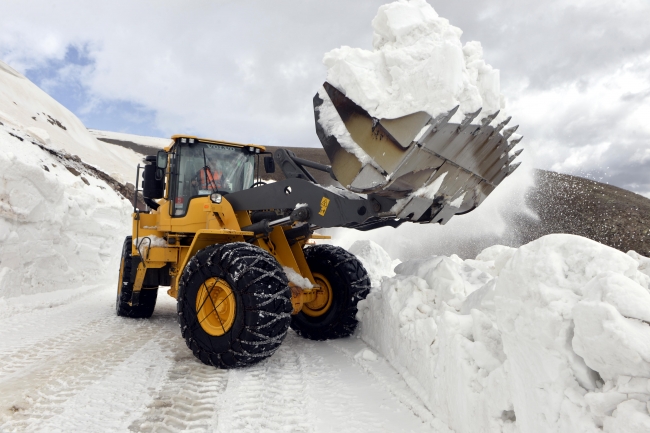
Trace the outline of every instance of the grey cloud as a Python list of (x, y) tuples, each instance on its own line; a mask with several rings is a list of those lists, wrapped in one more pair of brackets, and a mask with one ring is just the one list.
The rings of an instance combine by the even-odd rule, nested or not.
[[(78, 79), (90, 96), (89, 110), (102, 108), (101, 100), (127, 100), (154, 112), (157, 127), (167, 134), (183, 132), (238, 141), (272, 145), (319, 146), (314, 130), (311, 99), (326, 76), (321, 60), (324, 53), (342, 45), (370, 49), (372, 41), (371, 20), (382, 1), (316, 0), (169, 1), (49, 2), (5, 2), (0, 20), (0, 57), (20, 70), (63, 56), (67, 46), (86, 47), (92, 63), (78, 71), (76, 76), (59, 79)], [(616, 72), (628, 62), (631, 76), (650, 84), (650, 27), (646, 22), (650, 12), (649, 2), (559, 1), (461, 0), (455, 1), (429, 0), (439, 14), (464, 30), (463, 41), (480, 40), (488, 63), (501, 70), (502, 88), (510, 102), (509, 109), (525, 138), (522, 146), (540, 150), (535, 164), (543, 168), (557, 167), (575, 174), (586, 173), (625, 187), (650, 192), (647, 162), (635, 161), (632, 156), (649, 148), (648, 128), (629, 119), (649, 104), (647, 88), (622, 89), (619, 95), (604, 94), (603, 80), (617, 80)], [(604, 142), (616, 143), (601, 155), (591, 155), (594, 146)], [(585, 162), (576, 167), (567, 162), (572, 155)], [(569, 96), (564, 89), (577, 87), (578, 95)], [(554, 101), (549, 107), (542, 104), (545, 97)]]
[(639, 92), (631, 92), (625, 93), (621, 96), (621, 100), (627, 102), (643, 102), (646, 98), (650, 97), (650, 88), (647, 89), (647, 90)]
[(650, 45), (650, 27), (647, 23), (650, 12), (650, 3), (633, 1), (623, 2), (606, 2), (600, 1), (582, 2), (581, 6), (572, 5), (572, 1), (542, 1), (526, 0), (514, 2), (506, 0), (492, 0), (486, 7), (475, 1), (465, 0), (450, 2), (435, 0), (430, 2), (439, 13), (464, 30), (464, 40), (480, 40), (484, 46), (489, 61), (504, 71), (502, 78), (507, 81), (510, 77), (528, 76), (531, 86), (545, 89), (570, 81), (610, 71), (642, 53), (648, 52)]

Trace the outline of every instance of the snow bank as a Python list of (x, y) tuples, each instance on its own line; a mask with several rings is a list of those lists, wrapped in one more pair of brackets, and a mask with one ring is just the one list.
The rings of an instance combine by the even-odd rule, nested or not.
[(325, 54), (323, 61), (327, 68), (327, 81), (375, 117), (380, 118), (397, 118), (420, 110), (436, 116), (459, 105), (459, 109), (452, 121), (460, 122), (465, 114), (483, 108), (482, 115), (488, 115), (505, 107), (500, 91), (499, 72), (484, 62), (482, 48), (479, 42), (469, 42), (463, 46), (460, 40), (462, 31), (439, 16), (425, 0), (400, 0), (380, 7), (372, 23), (374, 34), (372, 51), (345, 46), (333, 50)]
[(121, 247), (125, 236), (129, 231), (131, 206), (104, 181), (97, 177), (81, 161), (90, 162), (119, 171), (127, 171), (128, 163), (116, 163), (110, 151), (90, 136), (77, 118), (21, 75), (0, 63), (0, 304), (6, 303), (5, 298), (41, 293), (116, 280)]
[[(399, 370), (433, 413), (457, 432), (648, 432), (650, 428), (650, 280), (647, 272), (649, 260), (633, 252), (626, 254), (587, 239), (570, 235), (549, 235), (517, 249), (499, 246), (486, 249), (474, 260), (462, 260), (457, 257), (431, 257), (408, 261), (397, 266), (393, 277), (377, 277), (382, 281), (359, 306), (360, 336)], [(358, 250), (357, 254), (366, 261), (377, 255), (376, 246), (370, 251)]]

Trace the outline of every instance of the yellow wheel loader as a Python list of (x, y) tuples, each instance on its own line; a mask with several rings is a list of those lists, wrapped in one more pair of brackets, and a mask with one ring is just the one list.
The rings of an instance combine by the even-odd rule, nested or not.
[[(479, 112), (467, 114), (460, 123), (450, 122), (459, 107), (434, 118), (423, 111), (396, 119), (375, 119), (327, 82), (313, 99), (317, 134), (332, 164), (327, 166), (296, 157), (292, 152), (282, 148), (271, 155), (263, 146), (197, 138), (193, 136), (175, 135), (170, 146), (147, 158), (143, 171), (142, 192), (148, 210), (134, 209), (132, 233), (124, 242), (117, 289), (116, 310), (119, 317), (148, 318), (153, 314), (159, 286), (169, 287), (168, 294), (177, 299), (177, 313), (182, 335), (195, 356), (203, 362), (223, 369), (251, 365), (274, 354), (290, 328), (305, 338), (320, 340), (350, 336), (356, 328), (357, 303), (367, 295), (371, 287), (367, 272), (355, 256), (338, 247), (313, 242), (327, 237), (314, 232), (320, 228), (343, 227), (365, 230), (388, 226), (396, 227), (405, 222), (444, 224), (451, 216), (472, 211), (514, 168), (510, 151), (521, 138), (508, 140), (515, 128), (503, 130), (507, 120), (493, 127), (494, 113), (473, 123)], [(343, 188), (319, 185), (307, 168), (328, 172)], [(273, 172), (277, 163), (287, 179), (267, 184), (260, 179), (260, 171)]]

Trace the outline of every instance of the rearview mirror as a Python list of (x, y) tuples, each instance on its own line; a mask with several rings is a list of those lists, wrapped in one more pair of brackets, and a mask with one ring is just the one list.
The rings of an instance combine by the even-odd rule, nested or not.
[(160, 150), (157, 154), (156, 164), (159, 169), (166, 169), (167, 165), (168, 158), (168, 154), (164, 150)]
[(265, 172), (268, 173), (274, 173), (275, 171), (275, 162), (272, 156), (267, 156), (269, 157), (264, 157), (264, 164)]

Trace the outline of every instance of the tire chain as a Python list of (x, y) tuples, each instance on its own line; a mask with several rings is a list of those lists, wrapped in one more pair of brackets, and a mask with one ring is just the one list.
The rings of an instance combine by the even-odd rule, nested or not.
[[(274, 354), (287, 334), (292, 311), (291, 294), (286, 276), (277, 262), (270, 254), (260, 248), (244, 243), (230, 243), (215, 246), (203, 264), (199, 261), (200, 252), (191, 259), (182, 274), (179, 286), (178, 313), (182, 336), (196, 357), (206, 364), (218, 367), (241, 367), (258, 362)], [(229, 274), (236, 287), (232, 287), (233, 290), (238, 290), (242, 296), (252, 296), (264, 301), (254, 303), (259, 317), (264, 323), (255, 326), (245, 325), (228, 351), (235, 360), (234, 364), (223, 359), (222, 354), (211, 354), (192, 337), (192, 331), (200, 326), (195, 315), (186, 320), (184, 310), (189, 311), (196, 310), (191, 306), (186, 306), (185, 287), (197, 272), (201, 272), (206, 280), (214, 275), (205, 274), (204, 269), (217, 265), (223, 275)], [(274, 280), (285, 289), (272, 293), (260, 292), (256, 285), (264, 279)], [(251, 288), (258, 289), (255, 293), (249, 293)], [(272, 288), (273, 284), (268, 284), (264, 289)], [(246, 350), (244, 346), (253, 347)], [(238, 282), (244, 283), (242, 288)]]
[(157, 298), (157, 293), (158, 289), (143, 289), (140, 293), (139, 306), (129, 306), (128, 304), (131, 300), (133, 289), (133, 284), (128, 281), (132, 271), (132, 256), (129, 249), (131, 247), (132, 237), (128, 236), (125, 240), (123, 247), (122, 256), (124, 260), (124, 265), (122, 281), (118, 282), (121, 284), (121, 292), (116, 306), (117, 316), (133, 318), (149, 318), (153, 313)]
[[(318, 258), (326, 261), (341, 274), (352, 276), (353, 280), (349, 284), (349, 290), (352, 300), (341, 314), (341, 321), (332, 328), (330, 332), (335, 335), (327, 338), (337, 338), (351, 336), (354, 332), (358, 323), (356, 319), (357, 309), (357, 305), (359, 301), (365, 299), (370, 290), (370, 280), (365, 269), (359, 260), (354, 255), (342, 248), (333, 245), (323, 244), (305, 248), (305, 256), (308, 261), (313, 258)], [(323, 338), (312, 334), (309, 330), (302, 329), (298, 326), (292, 326), (295, 331), (300, 335), (311, 339), (322, 340)]]

